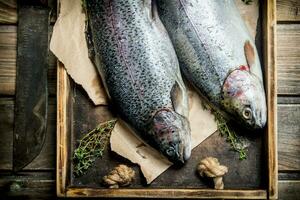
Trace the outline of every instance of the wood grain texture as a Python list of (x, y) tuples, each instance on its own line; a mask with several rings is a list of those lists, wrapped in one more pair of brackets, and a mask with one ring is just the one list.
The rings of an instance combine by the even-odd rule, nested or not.
[(300, 95), (300, 36), (300, 24), (278, 24), (277, 27), (277, 55), (278, 77), (278, 94), (283, 95)]
[[(17, 7), (17, 0), (0, 0), (0, 24), (11, 24), (16, 25), (18, 20)], [(47, 0), (48, 2), (48, 6), (51, 11), (50, 20), (51, 24), (54, 24), (57, 18), (57, 14), (56, 10), (57, 6), (57, 1), (55, 0)]]
[(300, 171), (291, 171), (285, 170), (287, 171), (281, 171), (279, 172), (279, 176), (278, 176), (280, 180), (287, 180), (285, 181), (292, 180), (300, 180)]
[(279, 104), (278, 107), (278, 133), (279, 137), (278, 142), (278, 160), (279, 170), (300, 170), (300, 125), (299, 127), (300, 121), (300, 104), (295, 104), (283, 105)]
[(158, 198), (162, 199), (166, 198), (181, 199), (196, 199), (194, 198), (201, 199), (266, 199), (267, 195), (265, 190), (230, 190), (200, 189), (175, 189), (177, 190), (169, 189), (102, 189), (72, 188), (68, 188), (65, 194), (69, 197), (106, 197), (111, 198), (120, 197), (135, 198), (140, 199), (141, 197), (154, 198)]
[[(13, 25), (5, 26), (1, 25), (0, 28), (0, 95), (14, 95), (15, 93), (16, 72), (17, 42), (17, 27)], [(49, 94), (53, 96), (56, 95), (56, 59), (54, 55), (49, 51), (48, 62), (49, 66), (48, 67), (48, 90)], [(50, 29), (50, 35), (52, 30), (52, 26)]]
[(55, 181), (53, 175), (54, 175), (52, 171), (48, 172), (23, 172), (16, 175), (9, 173), (0, 173), (0, 189), (1, 199), (4, 197), (10, 197), (14, 199), (16, 198), (19, 199), (23, 198), (28, 199), (53, 199), (55, 196)]
[(267, 111), (268, 119), (266, 129), (266, 137), (265, 144), (267, 163), (268, 163), (267, 168), (268, 199), (277, 199), (278, 193), (278, 175), (277, 152), (277, 64), (276, 55), (277, 57), (276, 40), (276, 0), (265, 0), (262, 4), (262, 36), (263, 47), (262, 51), (264, 68), (265, 74), (266, 94), (267, 100)]
[(0, 24), (13, 24), (17, 23), (17, 0), (0, 0)]
[(300, 98), (296, 96), (290, 96), (288, 97), (284, 96), (286, 97), (280, 96), (282, 97), (278, 97), (278, 104), (300, 104)]
[(300, 1), (298, 0), (277, 0), (277, 20), (280, 21), (300, 21)]
[(14, 100), (11, 98), (0, 98), (0, 150), (0, 169), (8, 170), (12, 169), (12, 158), (13, 134), (14, 114)]
[[(13, 138), (14, 100), (13, 98), (0, 98), (0, 139), (1, 137), (0, 144), (0, 170), (12, 170), (12, 162)], [(49, 110), (49, 115), (47, 123), (46, 141), (42, 150), (40, 154), (36, 157), (32, 163), (26, 166), (24, 170), (55, 170), (55, 152), (56, 124), (56, 102), (54, 98), (50, 98), (48, 106)]]
[(300, 182), (299, 180), (297, 181), (279, 181), (279, 189), (278, 187), (279, 193), (279, 200), (299, 200), (300, 198)]
[(57, 152), (56, 157), (56, 181), (57, 179), (56, 188), (56, 194), (60, 197), (64, 197), (65, 195), (67, 185), (68, 171), (69, 167), (67, 164), (67, 160), (63, 158), (69, 155), (69, 152), (66, 145), (67, 143), (67, 137), (69, 136), (70, 128), (66, 125), (70, 123), (67, 118), (69, 114), (67, 107), (63, 105), (69, 104), (69, 95), (70, 83), (66, 72), (62, 63), (58, 62), (57, 78), (60, 84), (58, 84), (57, 89), (57, 133), (56, 148)]
[(17, 27), (15, 26), (0, 26), (0, 94), (9, 95), (14, 95), (15, 90), (16, 74), (16, 64), (17, 32)]

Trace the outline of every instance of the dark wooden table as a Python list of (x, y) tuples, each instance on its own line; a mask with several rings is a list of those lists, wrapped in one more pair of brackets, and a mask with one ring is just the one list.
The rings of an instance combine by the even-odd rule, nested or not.
[[(12, 175), (12, 156), (14, 113), (15, 84), (16, 74), (17, 19), (17, 14), (16, 10), (17, 6), (16, 0), (0, 0), (0, 199), (8, 195), (24, 199), (29, 198), (37, 198), (50, 199), (55, 196), (55, 175), (56, 141), (56, 58), (52, 55), (49, 56), (48, 80), (49, 88), (49, 111), (47, 135), (45, 144), (40, 155), (18, 175)], [(278, 74), (278, 159), (279, 181), (279, 199), (300, 199), (300, 0), (277, 0), (277, 52)]]

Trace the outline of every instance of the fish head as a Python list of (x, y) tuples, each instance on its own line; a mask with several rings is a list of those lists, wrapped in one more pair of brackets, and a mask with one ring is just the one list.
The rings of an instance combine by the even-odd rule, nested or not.
[(254, 74), (250, 72), (249, 68), (246, 66), (241, 66), (240, 68), (233, 71), (228, 75), (223, 85), (222, 91), (223, 97), (222, 101), (222, 105), (225, 111), (242, 125), (250, 129), (257, 129), (262, 128), (266, 125), (267, 112), (265, 94), (262, 81)]
[(172, 110), (166, 109), (162, 109), (157, 111), (153, 117), (150, 129), (154, 138), (155, 146), (157, 146), (162, 154), (167, 157), (170, 161), (176, 164), (184, 164), (189, 158), (191, 154), (191, 136), (189, 124), (187, 118), (179, 114)]

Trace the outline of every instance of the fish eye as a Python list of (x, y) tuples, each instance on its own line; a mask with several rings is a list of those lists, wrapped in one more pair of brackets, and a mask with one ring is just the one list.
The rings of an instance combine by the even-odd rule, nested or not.
[(251, 119), (252, 115), (251, 109), (247, 107), (247, 108), (244, 109), (242, 113), (244, 118), (247, 119)]

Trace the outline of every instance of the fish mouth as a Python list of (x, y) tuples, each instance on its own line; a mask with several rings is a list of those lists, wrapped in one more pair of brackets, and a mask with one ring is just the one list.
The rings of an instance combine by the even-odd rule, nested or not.
[(191, 154), (191, 143), (190, 143), (184, 147), (183, 150), (183, 155), (182, 153), (183, 157), (184, 162), (185, 162), (190, 158)]
[(159, 148), (160, 152), (168, 158), (172, 162), (175, 164), (183, 164), (190, 158), (191, 152), (191, 137), (190, 132), (189, 123), (186, 118), (171, 110), (165, 109), (161, 109), (153, 116), (150, 129), (154, 138), (155, 145)]
[(261, 112), (260, 114), (259, 112), (259, 118), (256, 120), (254, 128), (257, 129), (261, 129), (265, 127), (266, 123), (267, 119), (266, 121), (266, 117), (263, 117)]
[(184, 144), (180, 143), (181, 144), (172, 145), (168, 148), (164, 150), (164, 155), (174, 164), (180, 166), (186, 163), (189, 158), (190, 158), (191, 154), (191, 150), (190, 146), (185, 146)]
[(186, 163), (189, 159), (191, 155), (191, 146), (189, 145), (180, 144), (179, 147), (180, 151), (177, 151), (175, 158), (172, 159), (172, 162), (177, 165), (182, 165)]

